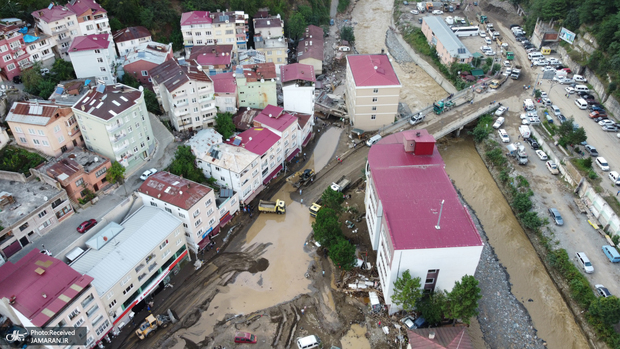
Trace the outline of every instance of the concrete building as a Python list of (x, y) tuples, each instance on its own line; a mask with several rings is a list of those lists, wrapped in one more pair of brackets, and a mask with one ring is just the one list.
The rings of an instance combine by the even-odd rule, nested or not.
[(236, 80), (233, 73), (229, 72), (230, 73), (221, 73), (210, 77), (214, 84), (215, 106), (220, 113), (228, 112), (235, 114), (238, 109), (237, 91)]
[[(284, 145), (284, 142), (279, 135), (267, 128), (261, 127), (254, 127), (239, 134), (225, 143), (243, 148), (255, 154), (260, 158), (258, 166), (254, 172), (259, 171), (261, 176), (256, 179), (261, 179), (263, 185), (269, 183), (283, 168), (285, 159), (285, 149), (291, 149), (292, 144)], [(278, 121), (276, 126), (280, 126), (279, 129), (290, 130), (292, 129), (290, 118), (283, 116), (282, 120)], [(292, 136), (292, 133), (287, 135), (287, 139)], [(260, 114), (254, 119), (255, 125), (257, 119)], [(269, 118), (269, 116), (264, 117)]]
[[(276, 142), (277, 146), (274, 152), (269, 155), (270, 159), (276, 158), (278, 165), (283, 166), (283, 161), (290, 161), (295, 155), (301, 151), (302, 143), (302, 139), (298, 131), (300, 130), (297, 117), (285, 112), (283, 108), (272, 105), (269, 105), (253, 118), (253, 123), (255, 127), (263, 127), (269, 130), (278, 136), (279, 140)], [(264, 154), (257, 153), (257, 155), (263, 156)], [(243, 133), (238, 136), (242, 137)], [(251, 142), (255, 139), (252, 137)]]
[(387, 55), (380, 54), (376, 55), (348, 55), (346, 71), (346, 103), (351, 126), (365, 131), (376, 130), (392, 123), (398, 112), (398, 105), (400, 97), (401, 84)]
[[(53, 36), (50, 36), (35, 29), (30, 29), (24, 39), (26, 46), (26, 50), (30, 57), (31, 64), (38, 62), (45, 67), (51, 67), (56, 59), (55, 52), (56, 43)], [(28, 65), (24, 65), (25, 68)]]
[(235, 193), (230, 199), (229, 209), (224, 212), (225, 217), (221, 217), (218, 202), (222, 193), (216, 195), (213, 189), (203, 185), (166, 172), (158, 172), (146, 180), (137, 191), (146, 205), (157, 207), (180, 219), (183, 223), (188, 247), (195, 253), (204, 248), (210, 242), (212, 237), (218, 235), (220, 228), (220, 220), (233, 215), (238, 211), (239, 203)]
[(65, 190), (54, 187), (46, 183), (35, 180), (24, 182), (17, 185), (12, 181), (0, 180), (0, 221), (3, 228), (0, 232), (0, 248), (3, 257), (7, 259), (19, 251), (25, 246), (31, 243), (37, 238), (47, 233), (65, 219), (71, 216), (74, 212)]
[(392, 302), (393, 282), (409, 269), (412, 277), (420, 277), (424, 291), (444, 290), (449, 292), (464, 275), (474, 275), (483, 249), (482, 241), (467, 209), (461, 202), (445, 170), (445, 165), (435, 145), (435, 139), (425, 130), (410, 130), (386, 136), (370, 148), (366, 170), (367, 181), (365, 199), (366, 219), (372, 248), (377, 251), (377, 267), (385, 301), (391, 314), (399, 310)]
[(101, 7), (95, 0), (71, 0), (66, 6), (76, 15), (80, 29), (81, 35), (107, 34), (112, 35), (111, 30), (109, 25), (109, 21), (106, 10)]
[(553, 27), (549, 25), (539, 18), (537, 19), (533, 34), (531, 38), (531, 41), (534, 46), (539, 49), (544, 46), (547, 46), (555, 48), (560, 40), (560, 35)]
[(148, 43), (152, 41), (152, 37), (150, 33), (147, 28), (140, 26), (135, 27), (130, 27), (119, 30), (113, 33), (113, 39), (117, 50), (118, 56), (126, 56), (136, 48), (144, 44)]
[(296, 63), (283, 66), (280, 67), (280, 76), (282, 87), (285, 110), (314, 115), (315, 91), (315, 84), (316, 80), (313, 66)]
[(148, 161), (155, 148), (155, 141), (144, 99), (144, 94), (141, 88), (138, 90), (122, 84), (111, 86), (100, 84), (96, 88), (92, 88), (78, 100), (72, 108), (77, 118), (87, 148), (106, 157), (112, 161), (117, 161), (127, 169), (127, 173)]
[(276, 72), (279, 73), (279, 67), (288, 63), (288, 41), (284, 36), (284, 23), (279, 14), (275, 16), (268, 16), (268, 10), (257, 13), (262, 17), (253, 17), (254, 33), (253, 41), (256, 50), (265, 54), (266, 62), (271, 62), (276, 64)]
[(72, 39), (82, 35), (76, 14), (66, 5), (54, 5), (54, 6), (42, 9), (32, 12), (36, 28), (45, 34), (53, 38), (55, 45), (55, 51), (60, 57), (66, 60), (70, 60), (68, 52)]
[(428, 16), (423, 18), (422, 26), (421, 29), (427, 40), (430, 45), (435, 47), (438, 56), (443, 64), (448, 66), (454, 63), (470, 63), (474, 57), (468, 50), (458, 37), (454, 33), (441, 17), (437, 16)]
[(213, 82), (209, 77), (195, 62), (187, 61), (181, 66), (176, 60), (170, 60), (151, 70), (150, 73), (154, 90), (163, 109), (168, 115), (173, 127), (178, 131), (191, 131), (214, 126), (217, 111), (215, 103)]
[(247, 66), (237, 66), (235, 72), (239, 103), (239, 107), (247, 107), (261, 109), (265, 108), (268, 104), (277, 105), (277, 93), (276, 82), (277, 76), (274, 63), (263, 63)]
[(206, 72), (211, 76), (232, 71), (232, 58), (234, 53), (233, 50), (234, 45), (210, 45), (206, 46), (198, 46), (193, 49), (189, 59), (194, 61)]
[(309, 25), (305, 31), (297, 46), (297, 61), (302, 64), (311, 65), (314, 67), (314, 71), (316, 75), (322, 75), (322, 64), (324, 57), (324, 46), (323, 29), (317, 26)]
[(261, 52), (254, 49), (250, 49), (246, 50), (240, 50), (238, 54), (238, 65), (252, 65), (262, 63), (266, 63), (266, 57), (264, 52)]
[(62, 261), (42, 253), (38, 249), (34, 249), (16, 263), (8, 262), (0, 267), (0, 313), (8, 318), (13, 325), (23, 327), (45, 327), (58, 329), (77, 330), (75, 340), (81, 339), (86, 345), (74, 342), (75, 346), (68, 347), (93, 348), (103, 339), (112, 328), (105, 306), (93, 286), (93, 277), (81, 274)]
[(63, 106), (43, 101), (36, 101), (34, 102), (15, 102), (9, 111), (6, 120), (15, 138), (16, 143), (20, 146), (38, 151), (48, 156), (56, 157), (67, 151), (83, 144), (84, 142), (74, 114), (69, 106)]
[(21, 75), (21, 71), (31, 66), (30, 56), (27, 51), (23, 36), (19, 31), (19, 27), (12, 25), (4, 25), (0, 24), (0, 55), (3, 59), (0, 59), (0, 72), (6, 79), (11, 80), (16, 76)]
[(280, 38), (284, 36), (284, 22), (281, 18), (279, 14), (275, 16), (255, 17), (253, 18), (254, 34), (254, 40), (260, 39), (275, 38)]
[(96, 86), (96, 82), (94, 78), (89, 79), (78, 79), (58, 82), (56, 88), (48, 100), (59, 105), (71, 107), (91, 89)]
[(74, 148), (72, 151), (68, 152), (37, 169), (37, 171), (45, 174), (58, 182), (72, 201), (77, 202), (88, 194), (87, 189), (95, 194), (99, 192), (108, 185), (106, 177), (107, 170), (111, 167), (111, 162), (106, 158), (92, 152), (79, 148)]
[(116, 83), (116, 74), (114, 65), (116, 61), (116, 51), (110, 34), (94, 34), (74, 38), (68, 52), (77, 78), (82, 78), (95, 77), (108, 85)]
[(167, 61), (173, 60), (174, 58), (172, 47), (172, 43), (167, 45), (154, 42), (146, 42), (135, 47), (129, 52), (119, 59), (123, 67), (125, 73), (133, 75), (140, 84), (153, 90), (152, 80), (149, 72), (153, 69)]
[(186, 52), (186, 56), (189, 56), (193, 47), (218, 44), (223, 44), (234, 45), (234, 51), (233, 58), (234, 60), (239, 50), (246, 50), (249, 30), (248, 23), (249, 16), (242, 11), (218, 12), (211, 13), (207, 11), (194, 11), (182, 13), (181, 21), (181, 29)]
[(80, 273), (93, 278), (92, 285), (104, 304), (115, 330), (119, 330), (131, 321), (129, 314), (138, 303), (145, 302), (145, 297), (169, 282), (169, 273), (176, 268), (181, 260), (189, 258), (183, 226), (181, 221), (163, 210), (149, 206), (142, 206), (120, 224), (111, 222), (86, 242), (88, 250), (69, 265)]

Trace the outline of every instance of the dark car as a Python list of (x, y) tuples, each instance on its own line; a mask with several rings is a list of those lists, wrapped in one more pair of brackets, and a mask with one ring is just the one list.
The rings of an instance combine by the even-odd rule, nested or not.
[(535, 149), (535, 150), (539, 148), (539, 145), (535, 139), (531, 138), (525, 138), (525, 141), (533, 148), (531, 149)]
[(17, 84), (21, 84), (22, 82), (21, 76), (14, 76), (13, 79), (13, 83)]
[(590, 104), (588, 107), (589, 110), (592, 111), (596, 111), (603, 112), (605, 111), (602, 105), (598, 104)]
[(85, 233), (97, 224), (97, 222), (95, 219), (92, 219), (85, 221), (82, 223), (77, 227), (77, 231), (80, 233)]
[(596, 97), (592, 95), (591, 94), (586, 92), (581, 91), (577, 93), (584, 99), (593, 99)]
[(556, 208), (549, 208), (549, 212), (555, 224), (559, 226), (562, 226), (564, 222), (559, 212)]
[(567, 120), (565, 116), (561, 114), (557, 116), (557, 117), (560, 122), (560, 123), (564, 123)]
[(595, 147), (591, 145), (586, 144), (584, 148), (590, 155), (594, 157), (598, 157), (599, 155), (599, 154)]
[(595, 284), (596, 293), (601, 297), (608, 297), (612, 296), (608, 289), (602, 285), (601, 284), (597, 284), (596, 286)]

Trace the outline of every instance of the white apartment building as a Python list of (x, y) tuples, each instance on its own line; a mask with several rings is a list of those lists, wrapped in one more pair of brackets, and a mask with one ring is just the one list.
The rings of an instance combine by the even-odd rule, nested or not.
[(119, 56), (125, 56), (132, 52), (143, 44), (152, 41), (152, 37), (150, 33), (147, 28), (140, 26), (136, 27), (130, 27), (126, 28), (116, 31), (113, 35), (113, 39), (116, 45), (117, 50)]
[(170, 60), (149, 71), (155, 92), (161, 105), (168, 115), (173, 127), (178, 131), (195, 130), (211, 127), (215, 124), (215, 118), (217, 111), (215, 104), (214, 89), (213, 83), (207, 74), (195, 62), (189, 61), (181, 65), (175, 60)]
[(282, 84), (283, 97), (285, 110), (314, 115), (315, 93), (315, 84), (316, 80), (313, 66), (299, 63), (285, 65), (280, 67), (280, 77)]
[(220, 12), (211, 13), (207, 11), (194, 11), (182, 13), (181, 28), (186, 55), (189, 56), (193, 47), (218, 44), (232, 44), (234, 48), (234, 58), (236, 58), (239, 50), (247, 50), (247, 45), (249, 28), (248, 23), (249, 16), (242, 11)]
[(55, 5), (50, 8), (43, 9), (32, 12), (35, 23), (35, 27), (43, 33), (53, 38), (51, 43), (52, 47), (56, 44), (56, 51), (62, 59), (69, 60), (68, 52), (72, 39), (82, 35), (76, 14), (72, 11), (68, 5), (59, 6)]
[(109, 25), (109, 21), (106, 10), (101, 7), (95, 0), (71, 0), (67, 6), (69, 8), (75, 13), (79, 24), (81, 35), (106, 34), (111, 34), (111, 30)]
[(237, 89), (236, 80), (231, 71), (227, 73), (222, 73), (210, 76), (214, 84), (215, 102), (216, 107), (221, 112), (225, 112), (236, 113), (238, 109)]
[(116, 60), (116, 51), (112, 40), (112, 36), (108, 34), (96, 34), (77, 37), (73, 40), (68, 52), (77, 78), (85, 78), (94, 77), (108, 85), (116, 83), (116, 77), (114, 64)]
[(35, 30), (30, 30), (28, 33), (31, 38), (36, 38), (36, 40), (28, 42), (25, 42), (26, 46), (26, 50), (30, 57), (31, 63), (40, 62), (42, 66), (48, 67), (52, 66), (55, 60), (55, 53), (56, 43), (54, 37), (46, 34), (40, 33), (37, 37), (35, 34)]
[(281, 162), (279, 154), (278, 156), (278, 163), (282, 163), (283, 160), (290, 161), (301, 149), (303, 140), (299, 136), (299, 126), (298, 119), (294, 116), (285, 111), (280, 107), (272, 105), (268, 105), (259, 114), (254, 117), (253, 122), (256, 127), (265, 127), (279, 137), (278, 144), (276, 151), (277, 155), (283, 150)]

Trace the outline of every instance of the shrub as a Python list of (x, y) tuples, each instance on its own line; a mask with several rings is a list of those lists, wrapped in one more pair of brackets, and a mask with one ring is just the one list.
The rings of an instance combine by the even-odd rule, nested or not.
[(492, 162), (494, 166), (499, 167), (504, 165), (507, 161), (505, 157), (503, 155), (501, 148), (496, 148), (494, 149), (486, 152), (485, 155), (486, 156), (488, 160)]

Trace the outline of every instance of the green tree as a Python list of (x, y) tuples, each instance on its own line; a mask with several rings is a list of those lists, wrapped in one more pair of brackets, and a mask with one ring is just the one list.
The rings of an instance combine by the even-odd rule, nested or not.
[(38, 62), (33, 65), (33, 68), (23, 71), (21, 76), (26, 92), (36, 95), (40, 93), (39, 86), (44, 79), (40, 72), (41, 66)]
[(488, 56), (485, 60), (485, 65), (490, 66), (492, 66), (493, 62), (493, 58), (489, 57)]
[(524, 226), (529, 229), (534, 230), (535, 230), (539, 228), (544, 224), (540, 218), (537, 213), (538, 212), (529, 211), (524, 213), (518, 214), (521, 219)]
[(109, 24), (112, 31), (113, 32), (117, 31), (124, 28), (123, 24), (120, 22), (118, 18), (114, 17), (110, 19), (109, 20)]
[(224, 139), (229, 139), (234, 133), (236, 129), (235, 125), (233, 122), (233, 115), (229, 112), (224, 113), (219, 113), (216, 115), (215, 122), (216, 122), (215, 129), (217, 132), (221, 134)]
[(135, 79), (134, 75), (126, 71), (125, 72), (121, 79), (121, 83), (123, 84), (137, 89), (138, 88), (140, 84), (136, 78)]
[(330, 208), (322, 207), (317, 214), (315, 221), (312, 225), (315, 240), (319, 242), (323, 246), (328, 249), (332, 247), (342, 235), (341, 225), (339, 221), (336, 212)]
[(356, 253), (355, 255), (356, 249), (354, 245), (353, 245), (341, 235), (337, 242), (332, 245), (329, 249), (329, 256), (334, 264), (336, 266), (345, 270), (349, 270), (353, 268), (357, 262)]
[(207, 182), (205, 176), (201, 170), (196, 167), (196, 157), (192, 152), (190, 146), (179, 146), (175, 152), (175, 156), (169, 168), (169, 172), (176, 175), (181, 176), (195, 182), (202, 183)]
[(339, 215), (342, 211), (342, 206), (341, 206), (344, 201), (343, 195), (339, 192), (335, 191), (329, 187), (323, 192), (321, 197), (322, 203), (322, 207), (330, 208), (335, 211)]
[(139, 16), (140, 24), (145, 27), (151, 29), (153, 24), (153, 22), (154, 14), (152, 10), (148, 8), (143, 8), (141, 11)]
[(304, 32), (307, 25), (306, 21), (303, 15), (299, 12), (295, 12), (290, 18), (287, 23), (289, 35), (293, 40), (297, 40)]
[(530, 196), (532, 196), (528, 194), (532, 191), (528, 191), (527, 193), (516, 193), (513, 198), (512, 202), (512, 206), (514, 207), (516, 211), (520, 213), (524, 213), (528, 211), (532, 208), (532, 203), (529, 197)]
[(124, 176), (126, 169), (126, 168), (119, 163), (115, 161), (114, 161), (111, 166), (107, 171), (106, 176), (106, 180), (110, 183), (115, 184), (113, 183), (118, 183), (122, 184), (124, 181)]
[(453, 325), (456, 321), (456, 319), (460, 319), (465, 323), (469, 325), (471, 318), (472, 317), (477, 315), (478, 301), (482, 297), (480, 293), (481, 291), (478, 285), (478, 281), (472, 276), (466, 275), (462, 277), (461, 281), (456, 281), (454, 287), (447, 295), (447, 300), (445, 310), (446, 315), (453, 319)]
[(500, 70), (501, 70), (501, 65), (496, 63), (497, 64), (493, 64), (492, 69), (492, 74), (494, 74)]
[(42, 80), (38, 87), (39, 89), (39, 94), (38, 94), (41, 98), (48, 99), (54, 91), (57, 85), (57, 83), (51, 80)]
[(149, 89), (144, 89), (144, 93), (145, 103), (148, 111), (156, 115), (162, 115), (161, 111), (157, 97), (154, 92)]
[(356, 41), (355, 40), (354, 31), (352, 27), (348, 26), (344, 26), (341, 30), (340, 37), (342, 40), (345, 40), (352, 44)]
[(558, 133), (560, 137), (559, 144), (566, 145), (579, 144), (582, 142), (586, 141), (587, 137), (585, 130), (581, 127), (577, 129), (574, 128), (574, 120), (571, 118), (560, 124), (558, 129)]
[(422, 317), (432, 326), (439, 324), (443, 319), (443, 311), (445, 307), (446, 300), (446, 295), (443, 291), (439, 290), (424, 296), (416, 303), (416, 310), (420, 312)]
[(394, 303), (395, 304), (402, 307), (404, 311), (409, 311), (413, 310), (417, 302), (422, 297), (421, 280), (419, 277), (412, 278), (409, 270), (405, 270), (402, 274), (394, 283), (394, 292), (391, 298)]
[(72, 63), (64, 60), (65, 59), (57, 59), (54, 63), (51, 70), (52, 76), (59, 81), (76, 79), (76, 77)]
[(611, 297), (599, 297), (594, 300), (590, 305), (589, 310), (590, 314), (598, 318), (607, 325), (612, 326), (616, 324), (620, 321), (620, 301), (617, 297), (613, 296)]
[(492, 129), (492, 125), (494, 122), (492, 117), (488, 115), (484, 115), (486, 116), (481, 117), (472, 132), (471, 130), (469, 134), (473, 135), (475, 142), (479, 143), (487, 139)]

